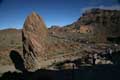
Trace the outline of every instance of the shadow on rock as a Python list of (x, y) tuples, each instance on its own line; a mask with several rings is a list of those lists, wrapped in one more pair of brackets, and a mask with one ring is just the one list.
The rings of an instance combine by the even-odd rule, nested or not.
[(21, 56), (17, 51), (13, 50), (10, 52), (10, 57), (12, 61), (14, 64), (15, 68), (23, 72), (28, 71), (25, 69), (24, 62), (24, 61)]
[(119, 65), (120, 67), (120, 51), (116, 51), (118, 52), (113, 52), (112, 56), (112, 60), (114, 63), (115, 64)]

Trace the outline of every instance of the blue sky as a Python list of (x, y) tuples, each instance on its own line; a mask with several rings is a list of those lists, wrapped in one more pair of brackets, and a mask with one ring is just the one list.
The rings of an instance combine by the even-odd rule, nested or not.
[(58, 25), (63, 26), (71, 23), (77, 20), (86, 9), (92, 8), (96, 7), (95, 8), (99, 7), (97, 8), (111, 9), (115, 9), (120, 10), (120, 0), (0, 0), (0, 29), (11, 28), (22, 28), (26, 17), (33, 11), (38, 13), (42, 17), (46, 24), (48, 28), (49, 27), (52, 25)]

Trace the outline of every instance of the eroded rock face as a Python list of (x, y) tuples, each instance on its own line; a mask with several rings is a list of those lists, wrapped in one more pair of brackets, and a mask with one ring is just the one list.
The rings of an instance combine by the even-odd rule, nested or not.
[(29, 15), (25, 21), (24, 26), (22, 32), (23, 49), (23, 54), (25, 62), (26, 63), (24, 63), (27, 70), (32, 71), (33, 71), (40, 68), (40, 64), (41, 66), (40, 61), (43, 60), (41, 59), (45, 57), (45, 41), (47, 37), (47, 29), (41, 17), (34, 12), (30, 15)]

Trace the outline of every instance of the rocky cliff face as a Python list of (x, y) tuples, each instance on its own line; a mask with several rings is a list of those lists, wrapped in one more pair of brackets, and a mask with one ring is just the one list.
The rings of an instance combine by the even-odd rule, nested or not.
[(96, 40), (104, 40), (102, 41), (106, 40), (107, 37), (109, 37), (113, 36), (118, 37), (120, 33), (120, 26), (119, 28), (120, 22), (120, 11), (115, 10), (111, 10), (97, 9), (92, 9), (87, 11), (83, 14), (83, 15), (79, 20), (82, 25), (91, 25), (93, 26), (95, 30), (94, 31), (94, 36), (97, 36), (95, 37), (99, 39)]
[(119, 28), (120, 22), (120, 11), (114, 10), (107, 10), (95, 8), (93, 9), (87, 10), (77, 21), (70, 25), (67, 26), (73, 28), (71, 29), (76, 29), (78, 32), (83, 33), (87, 33), (91, 34), (90, 37), (91, 35), (94, 40), (95, 41), (99, 42), (103, 41), (101, 42), (106, 42), (108, 36), (109, 37), (118, 37), (120, 33), (120, 26)]
[(45, 56), (45, 40), (47, 36), (47, 29), (41, 17), (35, 13), (33, 12), (32, 14), (27, 17), (25, 22), (24, 25), (22, 32), (23, 48), (23, 54), (25, 61), (25, 66), (27, 69), (28, 70), (34, 70), (39, 68), (40, 67), (40, 63), (41, 59)]

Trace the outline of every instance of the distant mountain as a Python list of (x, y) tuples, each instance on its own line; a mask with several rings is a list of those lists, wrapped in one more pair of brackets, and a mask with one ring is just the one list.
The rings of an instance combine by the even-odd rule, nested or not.
[(97, 8), (93, 8), (95, 9), (86, 10), (84, 14), (83, 12), (83, 14), (77, 21), (70, 25), (65, 26), (73, 29), (77, 29), (76, 30), (81, 33), (87, 33), (92, 35), (89, 35), (93, 38), (91, 39), (95, 39), (93, 41), (97, 42), (95, 41), (102, 42), (100, 41), (105, 42), (106, 42), (107, 38), (110, 37), (119, 37), (120, 35), (120, 11), (118, 10), (106, 10)]

